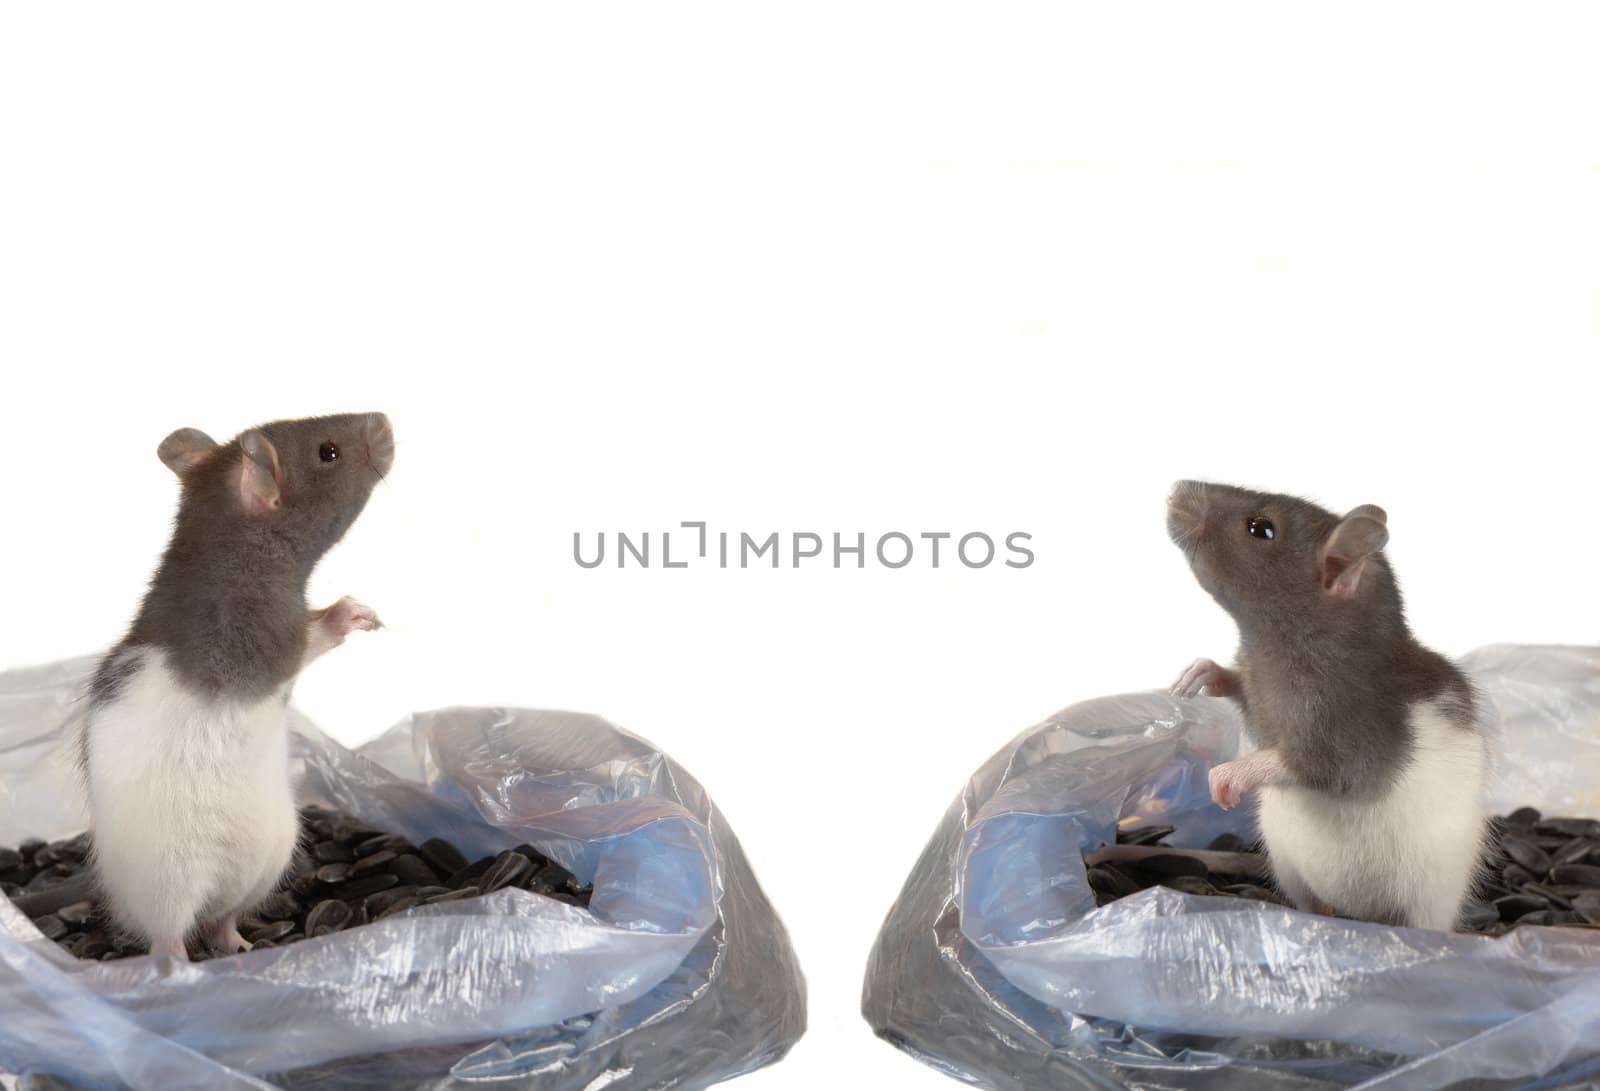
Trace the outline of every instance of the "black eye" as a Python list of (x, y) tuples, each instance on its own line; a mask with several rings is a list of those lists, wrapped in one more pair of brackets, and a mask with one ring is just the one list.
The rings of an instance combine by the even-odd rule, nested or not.
[(1257, 516), (1249, 519), (1246, 524), (1248, 532), (1254, 537), (1265, 540), (1272, 540), (1275, 536), (1275, 530), (1271, 521), (1265, 518)]
[(339, 450), (337, 446), (330, 442), (324, 442), (319, 449), (319, 456), (322, 462), (327, 463), (335, 462), (339, 456)]

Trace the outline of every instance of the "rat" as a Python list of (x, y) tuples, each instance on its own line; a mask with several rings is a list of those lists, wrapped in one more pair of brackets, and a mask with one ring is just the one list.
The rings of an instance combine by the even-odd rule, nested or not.
[(89, 803), (95, 877), (114, 923), (147, 940), (152, 954), (186, 960), (190, 937), (229, 954), (250, 948), (237, 929), (239, 918), (275, 888), (289, 865), (300, 833), (288, 762), (287, 701), (301, 668), (357, 631), (382, 627), (375, 611), (348, 596), (319, 611), (307, 608), (306, 589), (314, 566), (354, 523), (375, 485), (392, 466), (395, 447), (391, 424), (381, 412), (274, 421), (219, 444), (197, 429), (174, 430), (157, 448), (158, 457), (180, 479), (181, 497), (172, 535), (128, 633), (102, 658), (88, 685), (78, 760)]
[(1479, 701), (1469, 680), (1450, 660), (1417, 642), (1406, 623), (1400, 589), (1383, 550), (1388, 541), (1387, 514), (1376, 505), (1362, 505), (1341, 516), (1303, 499), (1184, 480), (1174, 485), (1168, 500), (1167, 528), (1201, 585), (1237, 622), (1240, 638), (1235, 670), (1199, 658), (1173, 684), (1174, 696), (1219, 696), (1239, 702), (1255, 751), (1210, 770), (1211, 796), (1226, 809), (1255, 794), (1259, 826), (1275, 880), (1299, 909), (1405, 926), (1452, 930), (1481, 863), (1487, 829), (1488, 738), (1479, 720)]

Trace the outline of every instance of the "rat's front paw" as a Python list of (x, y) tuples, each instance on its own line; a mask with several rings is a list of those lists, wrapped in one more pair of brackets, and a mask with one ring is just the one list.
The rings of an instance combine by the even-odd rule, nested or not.
[(1237, 677), (1235, 673), (1206, 658), (1199, 658), (1190, 665), (1170, 688), (1170, 694), (1177, 697), (1192, 698), (1206, 694), (1219, 697), (1233, 696), (1237, 691)]
[(323, 611), (321, 623), (337, 641), (354, 631), (370, 631), (381, 628), (383, 624), (373, 609), (349, 596), (345, 596)]
[(1223, 809), (1227, 810), (1239, 804), (1244, 794), (1252, 788), (1244, 763), (1236, 761), (1213, 767), (1209, 772), (1208, 782), (1212, 799)]

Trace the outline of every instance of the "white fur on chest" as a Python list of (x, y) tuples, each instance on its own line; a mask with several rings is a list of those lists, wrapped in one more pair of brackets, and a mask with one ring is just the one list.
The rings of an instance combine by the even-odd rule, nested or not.
[(1281, 886), (1298, 901), (1306, 892), (1344, 914), (1445, 930), (1453, 928), (1481, 858), (1486, 814), (1487, 746), (1483, 735), (1454, 721), (1430, 702), (1411, 709), (1414, 744), (1411, 760), (1387, 793), (1375, 799), (1352, 801), (1294, 786), (1275, 785), (1262, 788), (1259, 811), (1260, 827)]
[(195, 924), (240, 910), (269, 892), (289, 862), (298, 828), (290, 778), (284, 694), (249, 703), (213, 700), (189, 690), (178, 681), (156, 648), (141, 650), (142, 662), (114, 701), (93, 711), (87, 723), (88, 789), (99, 876), (121, 921), (152, 938), (185, 933)]

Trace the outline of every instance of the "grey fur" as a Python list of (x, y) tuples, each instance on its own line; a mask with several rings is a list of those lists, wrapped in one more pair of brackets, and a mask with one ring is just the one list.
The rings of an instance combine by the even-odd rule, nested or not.
[[(180, 474), (182, 493), (173, 534), (127, 636), (104, 658), (90, 686), (91, 707), (114, 698), (137, 665), (137, 648), (159, 647), (178, 678), (195, 691), (216, 697), (259, 699), (283, 688), (297, 673), (306, 648), (307, 584), (314, 567), (356, 519), (393, 458), (393, 434), (383, 414), (348, 414), (275, 422), (250, 430), (265, 437), (278, 456), (281, 507), (255, 514), (244, 510), (239, 493), (242, 454), (240, 438), (199, 451), (196, 458), (175, 458), (173, 447), (192, 437), (208, 438), (193, 429), (178, 430), (163, 443), (159, 455)], [(339, 458), (324, 463), (318, 450), (328, 441), (338, 446)]]
[[(1465, 730), (1474, 728), (1476, 703), (1470, 682), (1450, 661), (1416, 641), (1406, 624), (1399, 586), (1382, 551), (1371, 556), (1354, 595), (1344, 599), (1326, 592), (1318, 554), (1342, 518), (1304, 499), (1206, 483), (1179, 482), (1169, 507), (1168, 532), (1186, 555), (1198, 581), (1235, 620), (1241, 633), (1238, 657), (1242, 706), (1250, 733), (1260, 748), (1276, 748), (1296, 784), (1350, 798), (1375, 797), (1387, 790), (1407, 766), (1415, 743), (1408, 713), (1415, 702), (1436, 698)], [(1253, 517), (1265, 517), (1275, 525), (1272, 541), (1251, 536), (1246, 526)]]

